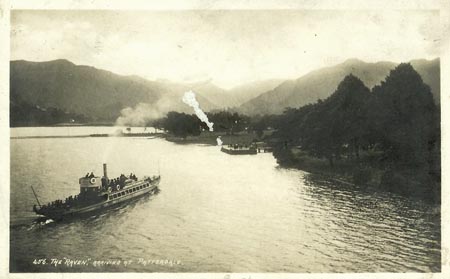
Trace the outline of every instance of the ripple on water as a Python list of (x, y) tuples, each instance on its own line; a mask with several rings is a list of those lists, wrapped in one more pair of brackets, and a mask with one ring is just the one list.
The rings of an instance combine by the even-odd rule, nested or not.
[[(169, 272), (414, 272), (440, 271), (440, 219), (429, 206), (418, 201), (410, 201), (400, 196), (341, 184), (300, 171), (278, 168), (271, 154), (231, 157), (221, 153), (216, 147), (172, 144), (159, 139), (135, 141), (125, 138), (79, 138), (74, 139), (20, 139), (11, 141), (11, 261), (17, 264), (16, 271), (56, 271), (48, 267), (33, 267), (30, 263), (34, 258), (47, 256), (101, 259), (173, 259), (182, 261), (184, 266), (136, 265), (126, 267), (106, 267), (90, 271)], [(162, 178), (160, 193), (88, 218), (48, 224), (36, 222), (30, 213), (34, 200), (32, 193), (22, 189), (32, 183), (43, 202), (77, 193), (78, 176), (89, 170), (100, 172), (104, 159), (109, 163), (109, 172), (113, 175), (131, 171), (139, 175), (157, 173), (159, 159)], [(101, 158), (91, 156), (93, 152), (102, 154)], [(54, 172), (55, 166), (67, 166)]]

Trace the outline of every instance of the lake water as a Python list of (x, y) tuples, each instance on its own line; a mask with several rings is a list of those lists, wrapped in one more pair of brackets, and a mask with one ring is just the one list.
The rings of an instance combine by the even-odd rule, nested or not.
[[(10, 272), (80, 272), (353, 272), (440, 272), (440, 217), (436, 209), (422, 202), (391, 194), (337, 184), (301, 171), (279, 168), (271, 153), (253, 155), (233, 156), (220, 152), (217, 146), (195, 145), (180, 145), (160, 139), (136, 138), (29, 138), (11, 139)], [(43, 203), (79, 193), (78, 178), (89, 172), (101, 175), (103, 162), (108, 163), (108, 173), (113, 177), (132, 172), (140, 176), (161, 173), (160, 191), (157, 195), (146, 197), (127, 205), (87, 218), (60, 223), (36, 219), (31, 207), (36, 203), (30, 188), (32, 184)], [(11, 136), (60, 135), (66, 127), (29, 129), (11, 129)], [(104, 132), (105, 128), (70, 127), (73, 136), (94, 131)], [(66, 266), (65, 259), (85, 261), (86, 265)], [(60, 265), (50, 265), (51, 258), (62, 260)], [(38, 264), (38, 259), (46, 259), (47, 264)]]

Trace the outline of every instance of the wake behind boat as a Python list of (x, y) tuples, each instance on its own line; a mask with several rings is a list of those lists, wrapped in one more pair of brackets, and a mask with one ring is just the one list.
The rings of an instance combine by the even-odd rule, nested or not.
[(107, 175), (107, 165), (103, 164), (104, 175), (101, 177), (96, 176), (92, 173), (85, 176), (79, 179), (80, 191), (79, 195), (67, 197), (65, 201), (59, 200), (54, 201), (45, 205), (41, 205), (33, 188), (32, 189), (38, 204), (33, 206), (33, 210), (36, 214), (45, 216), (54, 220), (58, 220), (84, 214), (90, 213), (101, 209), (105, 209), (117, 204), (129, 201), (138, 197), (142, 197), (146, 194), (154, 194), (158, 189), (159, 183), (161, 179), (160, 175), (150, 177), (144, 176), (141, 180), (131, 173), (128, 177), (124, 175), (114, 179), (109, 179)]

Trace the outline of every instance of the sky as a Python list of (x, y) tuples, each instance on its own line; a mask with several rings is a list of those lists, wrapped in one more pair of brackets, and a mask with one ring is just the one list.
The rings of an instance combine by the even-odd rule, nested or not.
[(252, 81), (275, 78), (294, 79), (315, 69), (340, 63), (350, 58), (357, 58), (367, 62), (387, 61), (403, 62), (415, 59), (433, 59), (439, 56), (440, 35), (439, 10), (376, 10), (372, 11), (348, 10), (217, 10), (144, 11), (34, 10), (12, 10), (11, 15), (11, 60), (47, 61), (57, 59), (66, 59), (76, 64), (92, 66), (124, 75), (137, 75), (151, 80), (166, 79), (178, 82), (194, 82), (210, 80), (214, 84), (227, 89)]

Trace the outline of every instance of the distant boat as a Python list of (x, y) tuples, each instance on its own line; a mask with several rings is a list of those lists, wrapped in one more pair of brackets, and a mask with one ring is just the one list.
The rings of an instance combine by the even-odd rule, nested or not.
[(160, 175), (151, 177), (144, 177), (140, 180), (135, 176), (127, 177), (123, 175), (116, 179), (110, 180), (107, 175), (107, 165), (103, 164), (104, 174), (101, 178), (92, 174), (79, 179), (80, 189), (80, 193), (74, 197), (70, 196), (63, 201), (59, 200), (52, 202), (47, 205), (41, 205), (32, 186), (32, 189), (38, 204), (33, 206), (33, 210), (36, 214), (45, 216), (54, 220), (60, 220), (74, 216), (87, 214), (102, 209), (106, 209), (120, 203), (124, 203), (136, 198), (142, 197), (146, 194), (152, 194), (156, 193), (161, 179)]
[(257, 154), (258, 151), (255, 145), (245, 146), (234, 144), (235, 145), (222, 146), (221, 151), (228, 154), (233, 155), (253, 155)]

